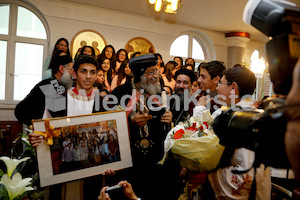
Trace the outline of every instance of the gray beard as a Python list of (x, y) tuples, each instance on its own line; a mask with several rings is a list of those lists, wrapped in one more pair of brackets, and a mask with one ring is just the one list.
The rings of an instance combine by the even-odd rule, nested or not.
[(161, 86), (158, 82), (154, 83), (157, 79), (156, 78), (152, 78), (147, 84), (146, 82), (146, 78), (147, 77), (143, 76), (141, 78), (140, 86), (145, 90), (147, 94), (152, 95), (153, 95), (157, 94), (161, 92)]
[(73, 83), (72, 75), (67, 71), (69, 70), (65, 70), (62, 76), (61, 77), (61, 83), (64, 87), (65, 85), (66, 90), (67, 90), (72, 87)]

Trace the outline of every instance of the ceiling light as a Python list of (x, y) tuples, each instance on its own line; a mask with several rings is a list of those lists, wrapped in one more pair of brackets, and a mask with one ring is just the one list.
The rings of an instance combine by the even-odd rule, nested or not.
[(148, 0), (150, 4), (155, 4), (154, 7), (155, 11), (158, 12), (161, 10), (162, 6), (166, 7), (165, 8), (164, 12), (171, 14), (175, 14), (177, 11), (179, 4), (180, 0)]
[(150, 5), (151, 4), (153, 4), (157, 1), (155, 0), (149, 0)]
[(162, 4), (162, 0), (156, 0), (155, 7), (155, 11), (158, 12), (161, 10)]

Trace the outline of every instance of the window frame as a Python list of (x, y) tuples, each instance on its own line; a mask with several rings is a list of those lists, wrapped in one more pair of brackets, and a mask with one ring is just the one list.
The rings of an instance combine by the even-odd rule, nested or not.
[[(186, 58), (182, 56), (183, 60), (187, 59), (187, 58), (192, 58), (193, 41), (193, 40), (195, 36), (195, 39), (200, 45), (203, 51), (204, 55), (204, 60), (196, 59), (193, 58), (195, 61), (195, 63), (207, 62), (216, 58), (215, 49), (214, 49), (212, 41), (203, 33), (202, 32), (188, 31), (184, 31), (186, 32), (182, 32), (178, 35), (177, 35), (170, 46), (169, 53), (170, 56), (174, 56), (175, 55), (171, 55), (170, 52), (172, 44), (176, 41), (176, 39), (183, 35), (188, 35), (188, 57)], [(195, 71), (198, 66), (196, 64), (195, 69)]]
[[(14, 97), (14, 87), (15, 67), (15, 61), (16, 43), (20, 42), (21, 43), (43, 45), (44, 49), (43, 56), (43, 61), (44, 61), (47, 56), (48, 49), (50, 40), (50, 29), (48, 24), (43, 14), (33, 5), (29, 3), (18, 0), (0, 0), (0, 4), (6, 4), (10, 6), (9, 10), (9, 20), (8, 35), (0, 34), (0, 40), (7, 41), (7, 60), (6, 65), (5, 88), (5, 96), (4, 100), (0, 100), (0, 108), (14, 108), (19, 101), (13, 99)], [(44, 26), (46, 33), (46, 39), (42, 39), (23, 37), (16, 35), (17, 30), (17, 26), (18, 6), (24, 7), (30, 11), (38, 17)], [(42, 63), (40, 70), (43, 70), (43, 63)]]

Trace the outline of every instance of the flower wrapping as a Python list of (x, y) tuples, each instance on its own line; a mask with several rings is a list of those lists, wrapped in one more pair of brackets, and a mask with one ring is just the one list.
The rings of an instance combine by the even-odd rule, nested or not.
[[(202, 172), (206, 172), (214, 169), (218, 165), (224, 150), (224, 146), (219, 144), (219, 139), (214, 133), (211, 126), (212, 119), (209, 111), (207, 112), (203, 112), (203, 116), (200, 118), (196, 118), (192, 117), (184, 123), (180, 123), (172, 129), (169, 132), (164, 142), (164, 146), (165, 152), (164, 158), (160, 162), (162, 165), (167, 157), (169, 151), (171, 151), (176, 159), (178, 159), (181, 166), (193, 171)], [(208, 121), (202, 121), (204, 120), (210, 120)]]

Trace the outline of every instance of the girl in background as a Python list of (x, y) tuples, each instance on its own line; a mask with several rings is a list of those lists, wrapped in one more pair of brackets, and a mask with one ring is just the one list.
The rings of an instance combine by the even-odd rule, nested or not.
[(164, 73), (162, 74), (162, 78), (164, 82), (164, 86), (169, 86), (174, 91), (176, 81), (175, 83), (175, 81), (173, 77), (174, 77), (177, 70), (181, 68), (180, 67), (175, 61), (170, 61), (166, 64)]
[(182, 57), (177, 56), (173, 58), (175, 59), (174, 60), (179, 66), (181, 69), (183, 66), (183, 61)]
[[(81, 49), (80, 54), (78, 55), (91, 55), (95, 58), (96, 58), (95, 55), (95, 51), (93, 47), (89, 46), (83, 46)], [(77, 54), (75, 58), (75, 61), (78, 56)]]
[(109, 45), (105, 46), (98, 58), (98, 60), (103, 60), (101, 59), (108, 58), (109, 60), (113, 60), (112, 59), (115, 55), (115, 50), (113, 46), (112, 45)]
[(118, 72), (123, 61), (128, 60), (128, 54), (126, 50), (124, 49), (119, 49), (113, 60), (111, 64), (111, 67), (113, 71), (113, 76), (115, 76)]
[[(43, 75), (42, 80), (44, 80), (52, 77), (52, 70), (53, 69), (49, 68), (50, 63), (54, 54), (57, 50), (61, 50), (61, 51), (66, 53), (67, 56), (70, 56), (69, 45), (69, 44), (68, 40), (64, 38), (59, 38), (61, 39), (58, 39), (54, 47), (54, 49), (51, 56), (47, 57), (43, 66)], [(52, 69), (51, 70), (47, 70), (50, 69)]]
[(110, 60), (108, 58), (105, 58), (101, 59), (99, 63), (100, 69), (102, 69), (104, 73), (104, 84), (108, 91), (111, 91), (112, 74), (112, 68), (111, 70)]
[(128, 60), (123, 61), (118, 72), (115, 76), (112, 81), (111, 87), (111, 91), (118, 86), (124, 84), (126, 81), (127, 76), (131, 71), (131, 69), (129, 67)]

